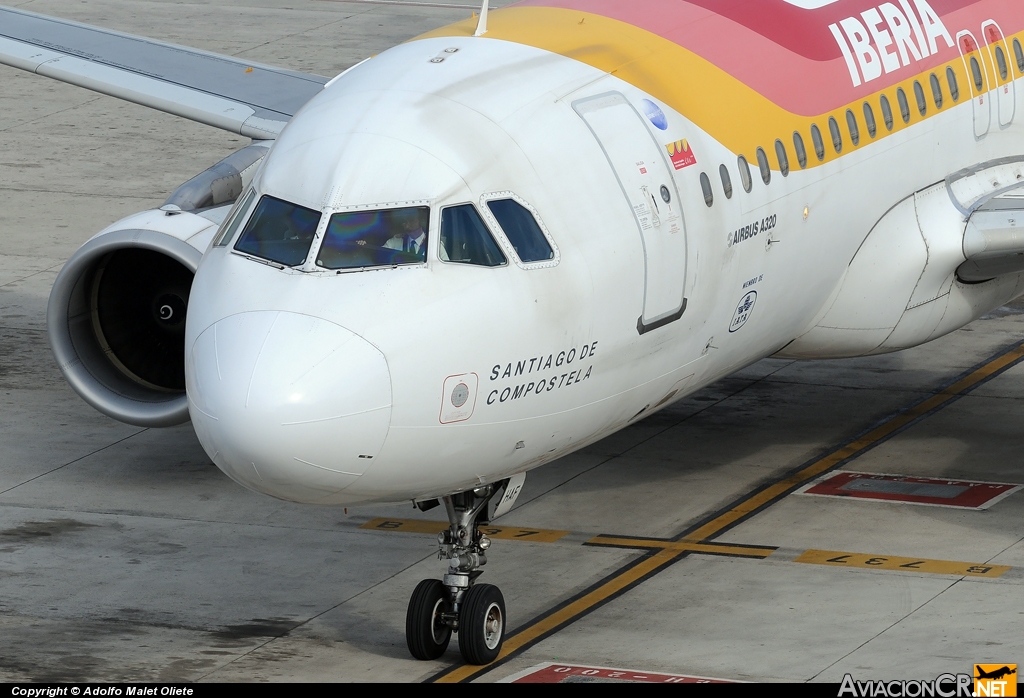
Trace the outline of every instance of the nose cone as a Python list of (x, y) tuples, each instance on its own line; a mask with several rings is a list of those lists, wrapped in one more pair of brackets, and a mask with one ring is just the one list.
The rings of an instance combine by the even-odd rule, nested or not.
[(186, 377), (190, 416), (201, 443), (216, 465), (234, 480), (250, 488), (283, 499), (310, 503), (319, 501), (350, 485), (373, 463), (387, 436), (391, 413), (391, 384), (385, 357), (373, 346), (348, 330), (324, 320), (288, 312), (262, 311), (243, 313), (222, 319), (201, 333), (186, 357)]

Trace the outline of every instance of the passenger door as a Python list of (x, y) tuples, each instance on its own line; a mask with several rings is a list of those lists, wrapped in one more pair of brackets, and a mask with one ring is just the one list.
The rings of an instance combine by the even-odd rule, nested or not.
[(637, 329), (640, 334), (659, 328), (680, 318), (685, 310), (686, 239), (679, 197), (667, 158), (667, 151), (653, 137), (640, 114), (620, 92), (610, 92), (572, 102), (572, 107), (587, 124), (603, 151), (617, 179), (623, 194), (630, 207), (643, 244), (645, 259), (645, 289), (642, 315), (638, 320)]

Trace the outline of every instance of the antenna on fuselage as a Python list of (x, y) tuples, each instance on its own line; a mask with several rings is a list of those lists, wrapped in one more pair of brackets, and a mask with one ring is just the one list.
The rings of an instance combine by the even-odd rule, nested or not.
[(477, 37), (481, 36), (487, 32), (488, 0), (483, 0), (483, 2), (479, 17), (477, 26), (473, 36)]

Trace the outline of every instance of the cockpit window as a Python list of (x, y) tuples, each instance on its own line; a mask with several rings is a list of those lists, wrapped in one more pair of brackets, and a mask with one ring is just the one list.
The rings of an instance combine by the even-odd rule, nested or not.
[(490, 234), (475, 207), (471, 204), (447, 207), (442, 211), (440, 226), (440, 243), (439, 254), (442, 261), (492, 267), (507, 264), (506, 258)]
[(250, 189), (244, 197), (240, 198), (238, 202), (229, 213), (222, 225), (221, 230), (214, 244), (215, 247), (226, 246), (234, 236), (238, 229), (255, 196), (255, 191)]
[(429, 208), (424, 206), (392, 209), (335, 213), (330, 220), (316, 260), (317, 267), (335, 270), (422, 263), (426, 261)]
[(305, 208), (264, 194), (234, 248), (241, 252), (288, 266), (299, 266), (305, 261), (321, 217), (321, 212)]
[(513, 199), (497, 199), (488, 201), (487, 205), (523, 263), (546, 261), (554, 258), (554, 252), (533, 215), (530, 211)]

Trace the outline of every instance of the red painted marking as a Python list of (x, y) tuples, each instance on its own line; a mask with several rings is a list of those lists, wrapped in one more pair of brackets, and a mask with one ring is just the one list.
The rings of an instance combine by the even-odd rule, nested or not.
[[(959, 57), (957, 49), (938, 39), (937, 52), (854, 88), (840, 48), (828, 26), (851, 16), (863, 22), (861, 12), (875, 9), (883, 0), (842, 0), (815, 10), (804, 10), (782, 0), (650, 0), (646, 2), (623, 2), (619, 0), (522, 0), (516, 5), (552, 7), (589, 12), (631, 24), (668, 40), (699, 55), (788, 111), (814, 117)], [(966, 28), (978, 33), (981, 23), (990, 18), (999, 22), (1005, 34), (1012, 35), (1024, 29), (1024, 12), (1020, 0), (928, 0), (952, 36)]]
[(691, 165), (696, 164), (697, 161), (687, 140), (683, 139), (669, 144), (665, 146), (670, 156), (671, 162), (676, 170), (680, 170)]
[(726, 680), (683, 675), (657, 673), (566, 664), (545, 664), (532, 668), (512, 679), (511, 683), (569, 683), (593, 681), (603, 682), (686, 683), (734, 683)]
[(799, 491), (804, 494), (855, 498), (974, 509), (984, 509), (1016, 491), (1022, 489), (1022, 485), (912, 477), (851, 472), (840, 472)]

